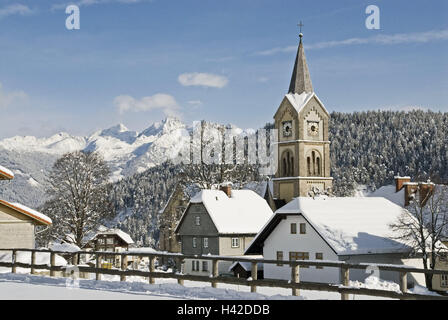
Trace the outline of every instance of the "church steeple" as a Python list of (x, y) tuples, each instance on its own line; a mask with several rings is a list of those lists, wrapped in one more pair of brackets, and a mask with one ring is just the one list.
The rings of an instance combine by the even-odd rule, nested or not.
[(300, 40), (299, 45), (295, 61), (295, 63), (292, 75), (289, 89), (288, 93), (295, 93), (300, 94), (305, 92), (308, 93), (313, 92), (313, 88), (307, 64), (304, 50), (302, 40), (303, 34), (301, 33), (299, 34)]

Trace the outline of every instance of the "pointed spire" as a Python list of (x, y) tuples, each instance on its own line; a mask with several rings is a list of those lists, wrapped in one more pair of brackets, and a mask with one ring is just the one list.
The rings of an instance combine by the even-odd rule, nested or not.
[(288, 93), (295, 93), (300, 94), (304, 92), (308, 93), (313, 92), (313, 88), (308, 68), (306, 61), (305, 54), (302, 42), (303, 33), (299, 33), (300, 41), (297, 53)]

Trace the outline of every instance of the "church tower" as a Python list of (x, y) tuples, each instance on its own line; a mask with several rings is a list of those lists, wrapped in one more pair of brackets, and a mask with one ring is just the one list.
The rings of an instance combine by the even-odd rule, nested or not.
[(278, 134), (278, 161), (277, 172), (273, 178), (274, 188), (274, 198), (288, 202), (294, 197), (303, 196), (309, 196), (309, 192), (314, 186), (322, 192), (331, 189), (333, 179), (330, 175), (330, 161), (329, 120), (330, 116), (323, 104), (314, 92), (305, 56), (302, 40), (303, 34), (299, 33), (300, 40), (288, 93), (286, 94), (274, 116), (275, 124)]

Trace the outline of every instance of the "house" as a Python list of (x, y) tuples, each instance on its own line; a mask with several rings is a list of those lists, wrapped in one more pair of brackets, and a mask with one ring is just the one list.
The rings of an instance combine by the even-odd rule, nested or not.
[[(202, 190), (191, 199), (175, 230), (181, 240), (181, 252), (186, 255), (204, 255), (241, 256), (262, 226), (266, 223), (273, 213), (266, 201), (252, 190), (232, 190), (231, 186), (227, 184), (221, 186), (221, 190)], [(183, 272), (187, 274), (206, 275), (211, 273), (211, 261), (198, 259), (184, 259)], [(229, 273), (230, 262), (220, 261), (218, 267), (219, 274)]]
[[(160, 229), (158, 247), (160, 251), (164, 251), (172, 253), (179, 253), (181, 250), (180, 240), (175, 233), (175, 229), (180, 219), (188, 204), (189, 196), (184, 191), (184, 190), (180, 184), (178, 184), (168, 200), (164, 208), (160, 210)], [(167, 259), (162, 257), (162, 264), (167, 264)]]
[[(44, 214), (18, 203), (11, 203), (4, 200), (0, 200), (0, 248), (26, 248), (35, 249), (35, 230), (37, 226), (49, 226), (52, 224), (52, 220)], [(10, 180), (14, 178), (13, 172), (2, 166), (0, 166), (0, 180)]]
[[(236, 261), (229, 268), (229, 269), (232, 273), (233, 271), (234, 277), (239, 278), (244, 278), (246, 279), (252, 277), (252, 266), (250, 262), (246, 262)], [(263, 272), (264, 264), (262, 263), (257, 263), (257, 279), (263, 279), (264, 275)]]
[[(95, 251), (120, 252), (128, 251), (129, 247), (135, 244), (130, 235), (126, 233), (119, 229), (114, 229), (100, 228), (100, 230), (88, 241), (84, 247), (85, 249)], [(120, 256), (112, 257), (114, 256), (106, 256), (102, 258), (104, 262), (110, 263), (114, 266), (119, 267), (121, 266), (121, 260)], [(88, 261), (91, 257), (87, 257)]]
[[(390, 227), (401, 214), (410, 214), (403, 208), (384, 198), (363, 197), (351, 197), (343, 198), (322, 196), (324, 197), (297, 197), (281, 208), (277, 210), (270, 220), (257, 235), (246, 251), (246, 254), (262, 254), (264, 259), (279, 260), (278, 265), (268, 264), (264, 265), (264, 277), (275, 279), (290, 279), (291, 273), (290, 266), (279, 261), (286, 260), (318, 260), (341, 261), (352, 263), (403, 264), (415, 267), (422, 267), (421, 257), (409, 258), (409, 254), (413, 249), (401, 240), (396, 239)], [(339, 268), (327, 267), (302, 267), (300, 273), (301, 280), (328, 283), (340, 283), (340, 277)], [(364, 270), (355, 270), (350, 270), (350, 280), (364, 281), (369, 274)], [(381, 279), (398, 282), (398, 274), (391, 272), (381, 271), (379, 275)], [(424, 284), (424, 278), (420, 275), (412, 275), (408, 280), (410, 287), (416, 283)]]

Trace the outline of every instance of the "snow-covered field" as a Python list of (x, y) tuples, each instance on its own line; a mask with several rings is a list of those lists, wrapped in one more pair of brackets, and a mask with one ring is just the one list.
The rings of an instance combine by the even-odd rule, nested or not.
[[(321, 299), (330, 300), (339, 300), (341, 296), (337, 293), (318, 291), (301, 290), (299, 297), (291, 296), (291, 290), (279, 288), (257, 287), (257, 293), (251, 293), (249, 286), (242, 286), (222, 284), (218, 284), (218, 288), (212, 288), (209, 283), (186, 281), (184, 286), (178, 285), (175, 279), (156, 279), (156, 283), (152, 285), (148, 284), (148, 280), (140, 277), (128, 277), (126, 282), (120, 282), (118, 276), (111, 276), (103, 275), (102, 281), (80, 279), (77, 286), (65, 278), (52, 278), (47, 276), (23, 274), (10, 274), (6, 268), (1, 268), (0, 273), (0, 300), (9, 299), (118, 299), (122, 300), (131, 299), (204, 299), (219, 300), (223, 299), (236, 300), (265, 300), (306, 299), (317, 300)], [(350, 283), (357, 286), (394, 290), (390, 283), (370, 279), (363, 284)], [(350, 300), (381, 299), (377, 297), (350, 295)]]

